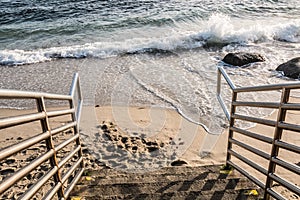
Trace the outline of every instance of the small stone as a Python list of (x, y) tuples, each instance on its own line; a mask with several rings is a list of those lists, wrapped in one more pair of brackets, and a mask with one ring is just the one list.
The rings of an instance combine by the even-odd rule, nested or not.
[(159, 148), (155, 146), (151, 146), (146, 148), (149, 150), (147, 151), (152, 152), (158, 150)]
[(17, 140), (22, 140), (23, 138), (22, 137), (18, 137)]
[(122, 137), (121, 139), (122, 143), (126, 143), (128, 141), (128, 137)]
[(89, 153), (89, 151), (86, 147), (85, 149), (82, 149), (82, 153), (87, 154)]
[(39, 179), (45, 174), (41, 172), (40, 172), (35, 175), (35, 179)]
[(8, 165), (15, 163), (16, 160), (14, 159), (8, 159), (3, 163), (6, 163)]
[(188, 165), (188, 163), (186, 161), (182, 160), (178, 159), (180, 160), (176, 160), (171, 163), (171, 166), (177, 166)]
[(133, 146), (132, 149), (133, 151), (137, 151), (138, 147), (137, 146)]
[(0, 173), (2, 175), (7, 175), (15, 172), (15, 169), (9, 168), (7, 169), (1, 170)]
[(108, 128), (106, 124), (105, 124), (103, 125), (102, 125), (101, 129), (103, 130), (107, 130)]

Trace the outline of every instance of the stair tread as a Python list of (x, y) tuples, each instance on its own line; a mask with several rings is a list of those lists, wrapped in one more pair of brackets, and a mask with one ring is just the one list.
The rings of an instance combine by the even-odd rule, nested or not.
[[(227, 190), (225, 191), (213, 191), (209, 192), (195, 191), (180, 191), (164, 193), (141, 193), (129, 194), (121, 195), (123, 194), (104, 196), (106, 195), (100, 195), (90, 196), (84, 197), (85, 200), (116, 199), (132, 199), (141, 200), (139, 199), (148, 200), (160, 200), (169, 199), (167, 200), (176, 199), (184, 199), (188, 200), (192, 199), (209, 200), (231, 200), (235, 199), (240, 200), (256, 200), (258, 199), (263, 195), (257, 196), (248, 196), (244, 194), (244, 190), (239, 191)], [(262, 194), (262, 190), (261, 193)]]
[(224, 174), (220, 173), (221, 166), (206, 166), (202, 167), (167, 167), (154, 171), (150, 171), (143, 173), (132, 173), (124, 171), (120, 171), (113, 169), (109, 169), (93, 170), (86, 173), (87, 177), (82, 177), (81, 181), (75, 187), (71, 194), (73, 196), (77, 196), (84, 197), (84, 199), (190, 199), (188, 198), (197, 199), (199, 195), (202, 197), (198, 199), (234, 199), (241, 198), (242, 192), (246, 189), (257, 189), (257, 186), (235, 170), (230, 174)]

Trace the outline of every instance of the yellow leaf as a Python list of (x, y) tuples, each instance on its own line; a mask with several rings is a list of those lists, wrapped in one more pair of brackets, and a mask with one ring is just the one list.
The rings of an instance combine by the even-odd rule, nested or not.
[(220, 173), (223, 174), (231, 174), (233, 170), (234, 169), (230, 166), (224, 165), (221, 167)]
[(259, 195), (257, 191), (258, 190), (253, 189), (255, 190), (249, 190), (244, 193), (245, 195), (254, 196), (258, 196)]
[(92, 177), (88, 176), (87, 176), (84, 178), (88, 181), (91, 181), (92, 179)]
[(81, 197), (79, 197), (73, 196), (75, 197), (71, 197), (71, 200), (81, 200)]

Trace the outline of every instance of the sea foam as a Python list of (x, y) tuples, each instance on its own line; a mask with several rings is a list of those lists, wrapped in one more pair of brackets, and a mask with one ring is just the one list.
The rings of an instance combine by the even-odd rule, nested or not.
[(250, 43), (253, 44), (276, 41), (281, 41), (291, 43), (300, 43), (300, 19), (290, 19), (280, 18), (276, 19), (272, 18), (253, 21), (253, 20), (232, 18), (226, 15), (220, 14), (214, 14), (206, 20), (200, 19), (194, 19), (193, 21), (177, 22), (171, 27), (167, 27), (155, 28), (154, 33), (158, 28), (162, 32), (170, 32), (170, 34), (165, 34), (161, 36), (157, 35), (153, 36), (150, 30), (139, 30), (134, 37), (123, 38), (123, 40), (100, 41), (92, 43), (88, 43), (81, 45), (65, 46), (27, 50), (22, 49), (8, 50), (0, 50), (0, 65), (19, 65), (50, 61), (53, 59), (68, 58), (84, 58), (88, 57), (103, 58), (129, 53), (134, 53), (153, 52), (153, 50), (174, 51), (181, 49), (192, 49), (202, 47), (207, 47), (215, 46), (217, 47), (235, 44), (245, 45)]

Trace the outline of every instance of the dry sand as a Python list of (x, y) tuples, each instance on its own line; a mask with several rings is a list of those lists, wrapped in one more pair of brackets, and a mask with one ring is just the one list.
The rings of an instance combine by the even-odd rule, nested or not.
[[(227, 138), (228, 130), (219, 135), (213, 135), (206, 133), (203, 128), (188, 121), (181, 117), (175, 110), (150, 107), (113, 107), (109, 106), (99, 107), (84, 107), (82, 115), (81, 126), (82, 141), (86, 160), (86, 167), (95, 169), (106, 167), (140, 173), (145, 171), (158, 169), (165, 166), (176, 165), (187, 165), (191, 166), (224, 164), (226, 159)], [(0, 166), (1, 180), (13, 172), (19, 167), (23, 166), (37, 156), (45, 151), (45, 144), (39, 144), (29, 149), (25, 152), (15, 155), (1, 162)], [(36, 133), (42, 132), (38, 123), (23, 126), (1, 130), (0, 149), (29, 137), (33, 131)], [(286, 179), (298, 185), (300, 179), (299, 174), (290, 173), (278, 166), (277, 172)], [(261, 142), (237, 135), (236, 137), (268, 153), (270, 152), (270, 147)], [(280, 151), (279, 156), (293, 164), (300, 166), (300, 158), (298, 154)], [(283, 136), (284, 140), (300, 146), (300, 140), (299, 133), (291, 132), (285, 132)], [(237, 151), (264, 167), (267, 168), (267, 162), (248, 152), (236, 147)], [(249, 130), (264, 135), (272, 136), (274, 132), (273, 128), (265, 127), (258, 125)], [(30, 184), (31, 181), (37, 179), (47, 171), (47, 166), (28, 176), (23, 184)], [(0, 117), (9, 116), (33, 111), (20, 110), (1, 109), (0, 113)], [(287, 121), (291, 123), (300, 124), (300, 113), (297, 111), (287, 113)], [(292, 194), (278, 186), (278, 191), (290, 199), (299, 199), (296, 195)], [(264, 182), (264, 176), (251, 169), (251, 167), (241, 164), (243, 168), (248, 170)], [(67, 119), (58, 118), (53, 120), (52, 125), (55, 127), (63, 123)], [(25, 186), (21, 184), (9, 195), (13, 195), (23, 190)], [(58, 142), (68, 137), (71, 133), (67, 132), (58, 137)], [(278, 113), (274, 113), (267, 118), (275, 119)]]

